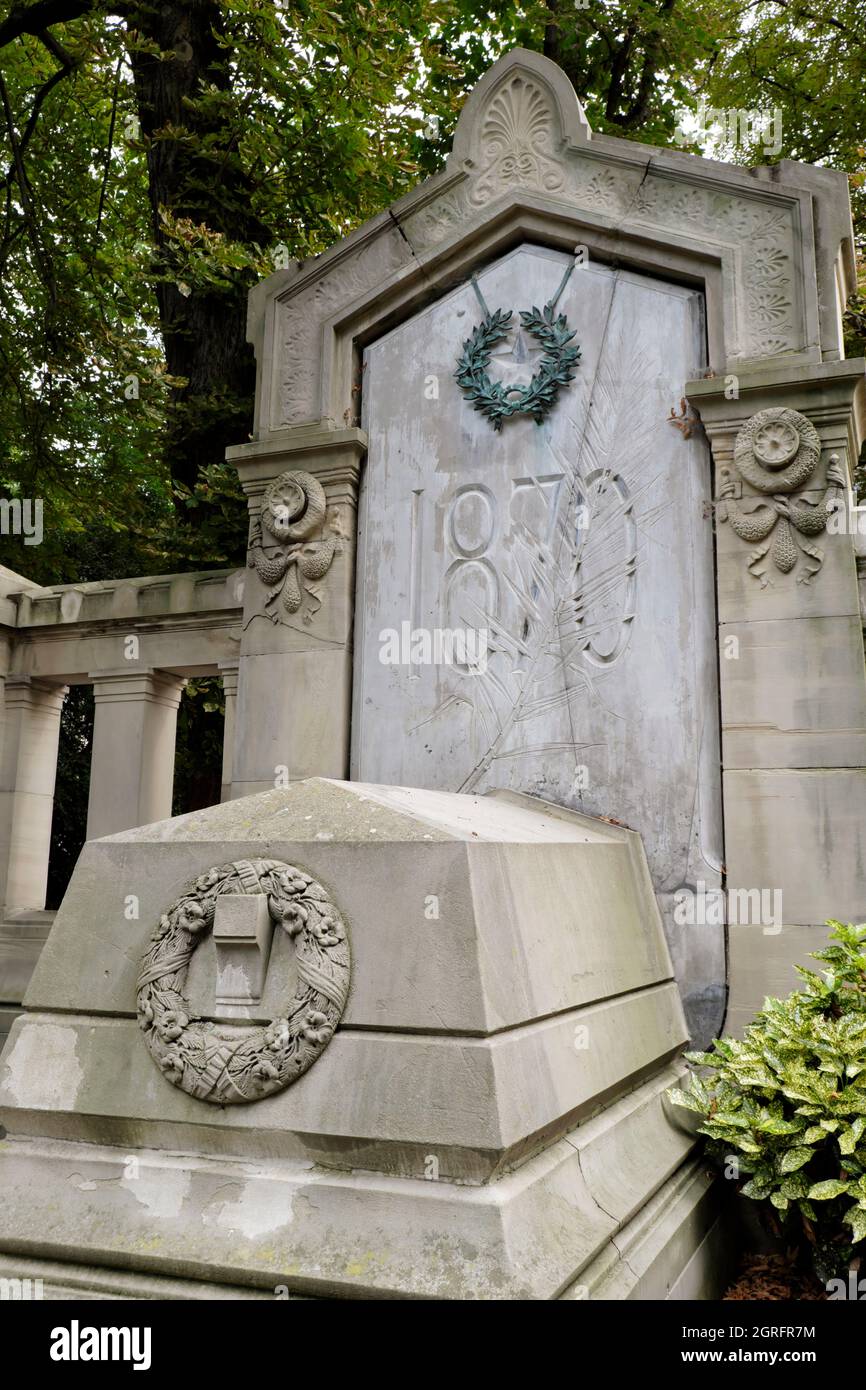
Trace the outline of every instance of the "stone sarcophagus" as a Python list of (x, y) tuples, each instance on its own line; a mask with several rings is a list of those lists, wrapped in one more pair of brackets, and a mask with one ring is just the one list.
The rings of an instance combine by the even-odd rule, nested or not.
[(174, 1296), (400, 1296), (521, 1299), (702, 1296), (721, 1275), (715, 1190), (690, 1155), (694, 1139), (667, 1115), (663, 1091), (675, 1081), (686, 1029), (645, 856), (636, 834), (505, 791), (483, 797), (314, 779), (87, 844), (3, 1057), (0, 1246), (6, 1264), (37, 1269), (55, 1291)]

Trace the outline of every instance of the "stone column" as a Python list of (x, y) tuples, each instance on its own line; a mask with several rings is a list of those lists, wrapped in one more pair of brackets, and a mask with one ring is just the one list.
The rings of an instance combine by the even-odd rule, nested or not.
[(8, 676), (5, 683), (5, 704), (0, 775), (0, 873), (5, 913), (44, 908), (47, 880), (61, 711), (67, 688), (24, 676)]
[[(826, 940), (825, 918), (862, 921), (866, 914), (866, 676), (853, 534), (842, 516), (823, 526), (817, 510), (830, 499), (847, 507), (850, 474), (864, 431), (864, 363), (859, 360), (762, 370), (727, 383), (739, 396), (728, 401), (720, 378), (690, 384), (688, 394), (710, 438), (716, 469), (717, 571), (725, 838), (729, 914), (743, 915), (747, 891), (753, 894), (749, 921), (729, 924), (730, 980), (729, 1031), (741, 1032), (768, 994), (786, 994), (799, 984), (793, 967)], [(755, 921), (758, 889), (765, 893), (762, 920)]]
[(292, 431), (288, 442), (247, 444), (227, 450), (249, 499), (251, 519), (248, 581), (245, 587), (232, 774), (232, 796), (239, 797), (313, 775), (348, 777), (352, 671), (352, 631), (358, 479), (366, 438), (360, 428), (333, 429), (313, 426)]
[(222, 681), (224, 698), (224, 734), (222, 755), (221, 802), (231, 799), (232, 768), (236, 722), (236, 712), (238, 681), (238, 663), (220, 663), (219, 669)]
[(185, 680), (162, 671), (121, 669), (93, 674), (95, 710), (87, 831), (88, 840), (164, 819), (171, 815), (177, 712)]

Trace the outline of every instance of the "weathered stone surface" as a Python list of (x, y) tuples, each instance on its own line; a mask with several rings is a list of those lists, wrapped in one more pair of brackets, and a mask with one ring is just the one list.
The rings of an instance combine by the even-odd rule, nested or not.
[(866, 919), (866, 881), (863, 874), (863, 828), (866, 823), (866, 769), (733, 770), (725, 774), (725, 793), (731, 816), (727, 853), (729, 888), (779, 889), (782, 894), (782, 921), (788, 924), (820, 924), (830, 917), (855, 922)]
[(513, 208), (549, 222), (580, 224), (583, 240), (600, 259), (629, 252), (635, 264), (661, 273), (676, 266), (707, 278), (711, 295), (711, 366), (716, 370), (757, 360), (818, 362), (841, 357), (838, 310), (840, 282), (854, 287), (852, 241), (844, 175), (787, 161), (771, 170), (751, 170), (593, 133), (563, 71), (538, 54), (516, 49), (499, 61), (476, 86), (461, 115), (447, 167), (313, 263), (278, 272), (252, 291), (248, 329), (258, 357), (256, 437), (263, 441), (313, 421), (353, 422), (356, 413), (342, 324), (357, 323), (372, 300), (418, 295), (417, 280), (446, 278), (456, 249), (470, 239), (482, 247), (491, 223), (500, 228)]
[[(263, 844), (326, 883), (342, 882), (341, 905), (354, 931), (374, 935), (382, 950), (356, 962), (345, 1022), (376, 1028), (420, 1027), (481, 1034), (661, 982), (671, 976), (657, 911), (646, 921), (646, 868), (636, 835), (526, 798), (454, 796), (315, 780), (198, 812), (88, 845), (64, 901), (62, 923), (45, 952), (27, 998), (30, 1008), (84, 1012), (92, 1000), (92, 981), (86, 957), (92, 949), (105, 956), (100, 987), (100, 1013), (129, 1013), (142, 947), (164, 907), (219, 857), (250, 858)], [(213, 977), (213, 944), (205, 940), (193, 959), (190, 986)], [(130, 893), (138, 899), (139, 921), (126, 921), (123, 904)], [(275, 1003), (273, 982), (265, 987), (264, 1007)], [(461, 809), (446, 820), (441, 809), (456, 801)]]
[(721, 625), (720, 638), (725, 696), (724, 762), (727, 769), (834, 766), (863, 767), (866, 763), (866, 683), (863, 679), (862, 618), (843, 616), (804, 618), (796, 622), (773, 619)]
[[(179, 1157), (164, 1153), (35, 1139), (6, 1139), (0, 1155), (6, 1199), (0, 1221), (2, 1248), (57, 1261), (120, 1263), (143, 1273), (193, 1279), (212, 1278), (235, 1285), (317, 1296), (399, 1295), (490, 1299), (555, 1298), (602, 1250), (619, 1259), (610, 1239), (644, 1203), (649, 1190), (663, 1190), (687, 1154), (691, 1142), (660, 1119), (658, 1088), (675, 1080), (668, 1072), (621, 1102), (615, 1114), (592, 1121), (490, 1187), (330, 1171), (291, 1163)], [(614, 1154), (643, 1145), (644, 1162), (615, 1176), (593, 1177), (611, 1163)], [(671, 1240), (676, 1228), (667, 1210), (659, 1244)], [(680, 1263), (695, 1246), (685, 1239)], [(613, 1215), (603, 1207), (601, 1198), (615, 1202)]]
[[(610, 815), (640, 831), (658, 893), (669, 894), (699, 878), (719, 883), (710, 865), (722, 860), (712, 559), (711, 486), (706, 448), (700, 438), (685, 439), (666, 417), (703, 354), (701, 299), (691, 291), (593, 264), (576, 267), (557, 304), (582, 351), (576, 374), (541, 427), (528, 417), (508, 419), (499, 433), (461, 396), (453, 376), (459, 346), (483, 316), (473, 286), (464, 284), (366, 350), (364, 425), (370, 442), (361, 496), (353, 717), (353, 776), (363, 780), (471, 791), (500, 786), (520, 789), (596, 815)], [(665, 923), (692, 1031), (705, 1038), (721, 1025), (724, 996), (723, 930), (697, 935), (679, 928), (670, 911)], [(572, 257), (525, 245), (477, 275), (486, 306), (517, 310), (551, 301)], [(487, 658), (478, 670), (456, 659), (413, 659), (412, 632), (474, 636)], [(530, 377), (539, 354), (523, 329), (495, 349), (491, 372), (507, 384)]]
[[(294, 1295), (400, 1294), (427, 1297), (555, 1298), (685, 1161), (695, 1141), (667, 1115), (662, 1093), (674, 1081), (686, 1031), (640, 838), (625, 829), (510, 793), (482, 797), (316, 780), (115, 836), (87, 846), (2, 1058), (0, 1113), (8, 1135), (0, 1149), (0, 1250), (83, 1266), (103, 1262), (155, 1276), (220, 1282), (262, 1290), (285, 1284)], [(212, 1106), (170, 1083), (153, 1063), (134, 1014), (141, 954), (157, 923), (186, 884), (211, 883), (214, 865), (274, 860), (314, 878), (337, 907), (351, 940), (354, 975), (348, 1008), (330, 1044), (291, 1086), (246, 1105)], [(272, 949), (260, 1010), (266, 1018), (294, 987), (292, 952)], [(211, 940), (196, 950), (189, 993), (214, 1011), (216, 950)]]
[[(728, 888), (741, 897), (764, 894), (773, 906), (771, 921), (750, 912), (748, 924), (730, 923), (729, 1029), (741, 1031), (768, 994), (786, 994), (798, 984), (792, 964), (802, 961), (814, 928), (830, 916), (860, 921), (866, 911), (860, 867), (864, 858), (863, 779), (866, 715), (866, 685), (853, 538), (844, 525), (791, 535), (797, 552), (789, 572), (781, 571), (761, 541), (751, 546), (720, 516), (717, 533), (721, 716), (724, 765), (725, 850)], [(866, 396), (862, 362), (838, 361), (819, 366), (751, 369), (736, 378), (737, 393), (730, 398), (724, 383), (708, 380), (689, 384), (689, 398), (700, 412), (712, 445), (720, 507), (728, 507), (731, 486), (740, 512), (750, 512), (771, 498), (777, 472), (787, 487), (792, 459), (756, 472), (740, 468), (743, 438), (770, 416), (808, 422), (800, 431), (820, 454), (803, 493), (782, 490), (773, 500), (784, 508), (794, 497), (801, 523), (810, 505), (817, 513), (835, 476), (848, 479), (862, 439)]]

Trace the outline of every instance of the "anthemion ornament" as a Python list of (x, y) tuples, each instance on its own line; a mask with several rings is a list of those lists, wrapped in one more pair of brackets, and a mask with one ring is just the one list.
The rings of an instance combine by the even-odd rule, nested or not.
[[(346, 929), (337, 907), (319, 882), (293, 866), (276, 860), (244, 860), (215, 867), (200, 875), (161, 917), (143, 959), (137, 987), (138, 1018), (148, 1049), (166, 1079), (197, 1099), (221, 1105), (254, 1101), (287, 1087), (307, 1070), (327, 1046), (341, 1017), (349, 989), (350, 957)], [(296, 985), (284, 1014), (262, 1028), (245, 1023), (214, 1023), (194, 1016), (184, 992), (189, 962), (199, 942), (212, 930), (221, 899), (229, 895), (257, 896), (265, 926), (285, 931), (294, 943)]]
[(540, 310), (519, 311), (522, 326), (544, 350), (538, 370), (527, 385), (504, 386), (502, 382), (492, 381), (487, 370), (493, 349), (510, 331), (513, 311), (500, 309), (490, 313), (474, 276), (472, 283), (484, 316), (463, 345), (463, 351), (458, 360), (455, 379), (467, 400), (488, 419), (496, 431), (501, 430), (504, 419), (517, 415), (530, 415), (539, 425), (555, 404), (561, 388), (573, 380), (581, 349), (571, 343), (575, 335), (570, 329), (565, 314), (555, 315), (555, 308), (574, 268), (573, 260), (565, 273), (555, 296)]
[(730, 468), (721, 470), (719, 520), (728, 522), (742, 540), (759, 543), (748, 558), (747, 569), (765, 588), (770, 582), (764, 562), (769, 555), (777, 571), (786, 574), (794, 570), (801, 556), (806, 560), (797, 582), (808, 584), (823, 566), (823, 552), (805, 539), (822, 533), (832, 512), (839, 506), (846, 480), (837, 459), (832, 455), (827, 466), (827, 487), (823, 499), (815, 501), (791, 494), (807, 485), (820, 461), (821, 445), (817, 431), (807, 417), (791, 409), (776, 407), (757, 412), (740, 430), (735, 444), (734, 463), (742, 479), (758, 492), (770, 496), (747, 510), (735, 498), (736, 484)]
[[(324, 489), (318, 479), (306, 472), (283, 472), (265, 491), (260, 517), (254, 520), (251, 527), (249, 566), (255, 568), (268, 593), (265, 603), (266, 611), (279, 601), (279, 607), (288, 615), (300, 614), (305, 623), (311, 622), (322, 603), (322, 590), (318, 583), (327, 573), (337, 551), (340, 535), (327, 521), (327, 505)], [(278, 611), (266, 614), (276, 623), (284, 616)], [(264, 531), (270, 538), (265, 549)]]

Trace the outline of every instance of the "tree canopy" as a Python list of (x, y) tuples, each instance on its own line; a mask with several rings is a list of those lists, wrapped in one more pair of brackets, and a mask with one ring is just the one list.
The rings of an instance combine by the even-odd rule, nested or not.
[[(246, 438), (251, 426), (255, 363), (245, 339), (245, 300), (251, 284), (277, 266), (315, 255), (443, 163), (460, 104), (485, 67), (516, 42), (543, 51), (564, 66), (595, 128), (647, 143), (670, 144), (686, 111), (707, 106), (781, 111), (781, 144), (773, 156), (824, 162), (849, 172), (861, 250), (866, 228), (862, 94), (866, 87), (864, 0), (603, 0), (485, 5), (474, 0), (370, 0), (349, 5), (330, 0), (21, 0), (0, 21), (0, 182), (0, 492), (45, 500), (44, 542), (24, 550), (18, 537), (0, 537), (0, 561), (45, 584), (236, 562), (245, 550), (245, 509), (223, 449)], [(866, 302), (860, 294), (846, 316), (850, 352), (864, 350)], [(746, 164), (768, 161), (760, 147), (721, 145), (710, 152)]]

